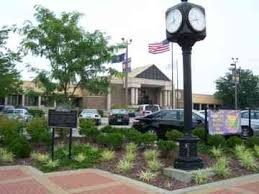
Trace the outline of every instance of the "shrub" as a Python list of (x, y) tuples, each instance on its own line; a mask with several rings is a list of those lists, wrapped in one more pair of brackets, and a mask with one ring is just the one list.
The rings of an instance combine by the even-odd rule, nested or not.
[(141, 143), (143, 143), (145, 145), (150, 145), (154, 143), (157, 139), (157, 135), (151, 132), (145, 132), (147, 133), (143, 133), (141, 139)]
[(105, 116), (104, 115), (104, 111), (99, 109), (98, 108), (98, 112), (101, 117)]
[(129, 161), (125, 160), (120, 160), (118, 166), (118, 170), (122, 171), (123, 172), (129, 172), (133, 167), (133, 163)]
[(7, 149), (1, 148), (0, 149), (0, 164), (2, 162), (6, 163), (4, 162), (13, 162), (14, 158), (14, 157), (13, 153), (8, 151)]
[(74, 158), (74, 160), (78, 162), (78, 163), (82, 163), (86, 158), (87, 157), (83, 154), (85, 153), (81, 153), (77, 154)]
[(259, 137), (255, 136), (254, 136), (247, 138), (246, 143), (248, 146), (252, 148), (253, 147), (256, 145), (259, 146)]
[(239, 160), (240, 161), (240, 165), (249, 170), (256, 170), (258, 167), (256, 161), (257, 163), (256, 159), (253, 154), (250, 150), (245, 148), (245, 146), (237, 145), (235, 148), (234, 153)]
[(146, 182), (150, 182), (151, 181), (156, 177), (156, 173), (150, 172), (152, 171), (146, 170), (148, 171), (141, 171), (139, 175), (139, 178), (144, 181)]
[(170, 141), (160, 140), (159, 142), (158, 140), (157, 147), (158, 145), (158, 149), (161, 153), (161, 156), (164, 157), (166, 157), (168, 154), (176, 149), (176, 143), (174, 141)]
[(222, 156), (223, 156), (223, 150), (220, 146), (218, 147), (213, 146), (211, 150), (210, 149), (210, 153), (214, 156), (212, 157), (218, 158)]
[(220, 157), (220, 159), (219, 157), (213, 167), (213, 170), (216, 175), (223, 177), (228, 177), (230, 174), (229, 162), (228, 158), (224, 157)]
[(168, 131), (166, 132), (166, 136), (167, 140), (176, 141), (180, 138), (183, 137), (184, 134), (181, 132), (177, 130), (170, 130), (172, 131)]
[(85, 135), (86, 138), (92, 141), (95, 141), (97, 136), (100, 134), (98, 133), (100, 133), (95, 125), (94, 121), (90, 120), (82, 119), (80, 119), (80, 128), (79, 132), (81, 135)]
[(25, 158), (30, 156), (31, 151), (31, 147), (29, 143), (26, 139), (26, 138), (21, 136), (19, 137), (18, 137), (12, 140), (10, 144), (8, 145), (8, 149), (13, 153), (14, 153), (15, 156), (19, 158)]
[(194, 135), (200, 138), (200, 140), (205, 141), (205, 139), (206, 133), (205, 128), (203, 128), (199, 127), (201, 128), (196, 128), (193, 130), (192, 131), (193, 135)]
[(259, 146), (257, 145), (255, 145), (254, 148), (255, 153), (256, 157), (259, 157)]
[(55, 170), (59, 167), (60, 163), (59, 160), (55, 160), (51, 161), (53, 160), (49, 160), (44, 164), (43, 165), (43, 169), (46, 171), (51, 171)]
[(151, 160), (147, 162), (148, 168), (153, 172), (159, 171), (161, 169), (162, 165), (159, 161), (160, 160)]
[(138, 145), (141, 144), (142, 140), (142, 133), (133, 128), (129, 128), (131, 129), (128, 129), (126, 133), (126, 137), (128, 141), (128, 142), (132, 142)]
[(199, 170), (195, 173), (194, 174), (193, 179), (195, 183), (196, 184), (204, 184), (208, 182), (208, 174), (205, 172), (201, 170)]
[(133, 162), (135, 160), (136, 156), (137, 155), (133, 152), (127, 152), (124, 158), (126, 161)]
[(209, 135), (208, 138), (208, 144), (212, 146), (218, 147), (219, 146), (225, 146), (226, 142), (224, 137), (221, 135)]
[(32, 142), (38, 142), (43, 143), (50, 144), (51, 140), (51, 136), (49, 132), (49, 127), (48, 129), (47, 121), (43, 118), (33, 118), (28, 124), (26, 130), (30, 136)]
[(137, 145), (134, 143), (133, 142), (129, 143), (126, 147), (126, 152), (135, 153), (137, 150)]
[(104, 150), (101, 155), (101, 160), (104, 161), (109, 161), (114, 159), (115, 157), (115, 152), (110, 150)]
[(0, 132), (1, 140), (4, 146), (10, 144), (11, 141), (16, 138), (20, 136), (19, 135), (21, 131), (20, 127), (21, 127), (18, 121), (5, 118), (6, 117), (0, 117)]
[(159, 152), (156, 150), (146, 150), (144, 153), (144, 158), (148, 161), (153, 160), (157, 160), (159, 155)]
[(227, 146), (231, 148), (233, 148), (237, 145), (243, 144), (241, 143), (243, 142), (242, 139), (236, 136), (231, 136), (233, 137), (228, 138), (226, 142)]
[(104, 133), (97, 136), (97, 142), (103, 145), (113, 149), (117, 149), (121, 148), (123, 143), (124, 139), (123, 135), (122, 135), (118, 133)]
[(28, 112), (34, 117), (43, 117), (45, 113), (44, 112), (43, 110), (39, 109), (29, 109)]
[(36, 162), (43, 163), (45, 163), (49, 161), (50, 160), (49, 155), (45, 154), (44, 154), (33, 152), (31, 155), (32, 160)]

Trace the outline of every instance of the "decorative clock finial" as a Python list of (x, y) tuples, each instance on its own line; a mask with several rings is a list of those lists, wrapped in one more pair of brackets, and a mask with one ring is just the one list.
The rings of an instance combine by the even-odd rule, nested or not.
[(180, 0), (183, 2), (187, 2), (189, 0)]

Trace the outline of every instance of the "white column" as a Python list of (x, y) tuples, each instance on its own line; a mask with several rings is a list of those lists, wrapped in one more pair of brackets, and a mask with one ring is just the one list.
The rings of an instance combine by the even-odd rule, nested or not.
[(167, 105), (170, 106), (171, 106), (171, 98), (170, 91), (167, 91)]
[(158, 105), (163, 106), (163, 92), (161, 90), (160, 92), (159, 100), (160, 104)]
[(135, 103), (135, 88), (131, 87), (133, 88), (130, 88), (131, 92), (131, 99), (130, 97), (131, 101), (131, 105), (134, 105)]
[(5, 97), (5, 101), (4, 104), (7, 105), (8, 105), (8, 97), (9, 96)]
[(54, 107), (55, 109), (57, 105), (56, 104), (56, 100), (54, 100)]
[(164, 106), (167, 106), (167, 91), (163, 91), (164, 99)]
[(38, 96), (38, 107), (41, 107), (41, 96)]
[(136, 88), (135, 89), (135, 105), (138, 105), (138, 96), (139, 98), (138, 90), (140, 89)]
[(202, 110), (202, 104), (199, 104), (199, 110)]
[(25, 106), (25, 96), (26, 95), (22, 94), (22, 100), (21, 105), (24, 106)]
[(111, 89), (109, 86), (107, 96), (107, 110), (110, 111), (111, 109)]

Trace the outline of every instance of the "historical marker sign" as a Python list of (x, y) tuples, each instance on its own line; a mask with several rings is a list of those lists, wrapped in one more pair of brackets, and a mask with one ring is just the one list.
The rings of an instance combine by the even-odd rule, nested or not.
[(49, 110), (48, 117), (48, 126), (52, 128), (77, 128), (77, 111), (63, 111)]

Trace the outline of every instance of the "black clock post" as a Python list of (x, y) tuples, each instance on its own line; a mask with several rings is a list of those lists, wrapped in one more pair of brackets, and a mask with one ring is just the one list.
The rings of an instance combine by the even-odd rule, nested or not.
[(183, 63), (184, 92), (184, 137), (178, 139), (179, 143), (179, 154), (177, 158), (174, 163), (174, 167), (179, 169), (188, 170), (193, 170), (198, 169), (203, 167), (203, 163), (201, 159), (197, 156), (197, 145), (199, 138), (192, 136), (192, 88), (191, 63), (191, 56), (192, 46), (198, 41), (203, 40), (206, 36), (205, 11), (203, 7), (187, 2), (187, 0), (182, 0), (182, 2), (170, 8), (166, 12), (166, 23), (167, 27), (166, 34), (167, 38), (169, 41), (178, 43), (182, 47)]

